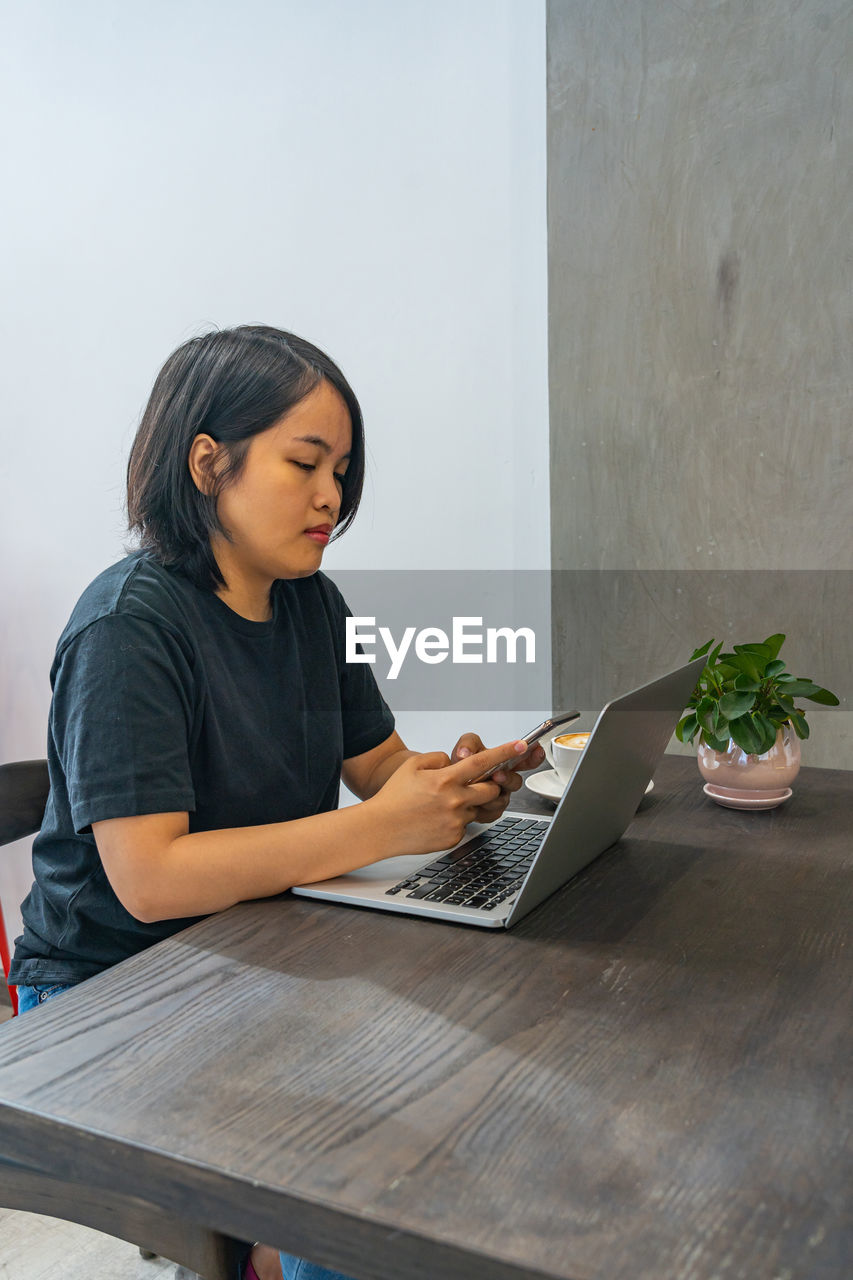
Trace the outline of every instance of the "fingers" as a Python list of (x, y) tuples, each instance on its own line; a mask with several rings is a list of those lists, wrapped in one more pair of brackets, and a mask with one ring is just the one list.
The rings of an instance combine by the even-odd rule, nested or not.
[(498, 819), (504, 812), (510, 800), (510, 791), (501, 791), (498, 797), (486, 804), (482, 805), (474, 811), (473, 820), (480, 823), (491, 823)]
[[(475, 734), (469, 733), (462, 736), (454, 747), (450, 758), (452, 763), (470, 756), (486, 749), (480, 738)], [(515, 770), (526, 770), (536, 768), (545, 760), (545, 751), (540, 745), (534, 744), (516, 761), (509, 767)]]
[(537, 767), (545, 760), (545, 753), (541, 745), (537, 744), (530, 748), (528, 752), (512, 765), (513, 770), (526, 771)]
[[(500, 783), (500, 792), (498, 796), (479, 807), (474, 816), (475, 821), (483, 823), (491, 823), (498, 819), (506, 808), (512, 794), (520, 789), (523, 785), (523, 780), (516, 768), (533, 767), (540, 762), (534, 759), (533, 766), (525, 766), (525, 756), (518, 764), (507, 770), (501, 770), (491, 776), (490, 781)], [(470, 784), (469, 789), (473, 791), (478, 784)]]
[(466, 758), (484, 749), (484, 744), (477, 734), (473, 733), (467, 733), (462, 735), (454, 747), (451, 756), (451, 762)]
[(523, 780), (518, 772), (514, 770), (508, 770), (492, 775), (492, 780), (498, 782), (503, 792), (512, 793), (519, 790), (523, 784)]
[[(529, 751), (504, 769), (492, 775), (495, 779), (503, 784), (506, 779), (515, 776), (519, 773), (538, 768), (545, 759), (545, 753), (542, 747), (535, 744)], [(514, 791), (521, 785), (520, 781), (513, 787)]]
[(449, 757), (443, 752), (433, 752), (423, 753), (411, 758), (414, 762), (414, 767), (430, 769), (442, 769), (446, 767), (451, 763)]
[(466, 804), (473, 809), (478, 809), (497, 800), (501, 793), (501, 786), (492, 780), (469, 784), (466, 788)]
[(464, 783), (470, 783), (491, 769), (508, 761), (526, 754), (528, 745), (522, 740), (508, 742), (496, 747), (479, 751), (464, 759), (457, 761), (451, 768), (457, 780)]

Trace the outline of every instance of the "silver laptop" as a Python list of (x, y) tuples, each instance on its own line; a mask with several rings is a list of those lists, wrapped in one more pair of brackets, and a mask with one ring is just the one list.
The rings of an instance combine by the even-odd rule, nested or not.
[(387, 858), (336, 878), (292, 888), (294, 895), (492, 928), (510, 928), (619, 839), (632, 819), (706, 661), (703, 657), (605, 705), (552, 818), (507, 812), (494, 825), (470, 827), (465, 839), (451, 850), (433, 854)]

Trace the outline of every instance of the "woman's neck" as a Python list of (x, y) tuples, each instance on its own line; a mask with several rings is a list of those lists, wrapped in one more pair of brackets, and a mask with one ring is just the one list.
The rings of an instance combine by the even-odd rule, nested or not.
[(263, 584), (256, 587), (232, 578), (225, 585), (216, 590), (216, 594), (233, 612), (248, 620), (260, 622), (268, 621), (272, 617), (271, 584)]
[(225, 541), (213, 546), (214, 555), (225, 583), (216, 590), (216, 595), (234, 612), (247, 620), (263, 622), (272, 618), (271, 583), (270, 578), (246, 574), (230, 552), (230, 545)]
[(233, 613), (237, 613), (249, 622), (268, 622), (273, 616), (273, 603), (269, 596), (269, 590), (264, 599), (238, 591), (233, 591), (226, 588), (220, 588), (216, 593), (222, 601)]

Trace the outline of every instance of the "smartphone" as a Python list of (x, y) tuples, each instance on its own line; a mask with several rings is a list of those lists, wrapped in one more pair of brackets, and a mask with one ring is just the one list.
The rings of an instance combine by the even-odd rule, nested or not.
[[(576, 720), (580, 715), (580, 711), (575, 710), (568, 712), (562, 713), (545, 720), (531, 730), (519, 736), (519, 740), (525, 740), (530, 747), (553, 731)], [(514, 756), (493, 767), (489, 770), (471, 781), (476, 782), (487, 780), (496, 772), (522, 758), (524, 756)]]

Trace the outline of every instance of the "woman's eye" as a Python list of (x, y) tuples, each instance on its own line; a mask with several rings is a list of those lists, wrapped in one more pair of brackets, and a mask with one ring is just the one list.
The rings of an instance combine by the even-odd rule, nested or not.
[[(303, 462), (296, 460), (292, 460), (293, 464), (299, 469), (307, 473), (311, 473), (317, 470), (316, 464)], [(345, 473), (334, 473), (334, 477), (337, 483), (343, 487), (346, 478)]]

